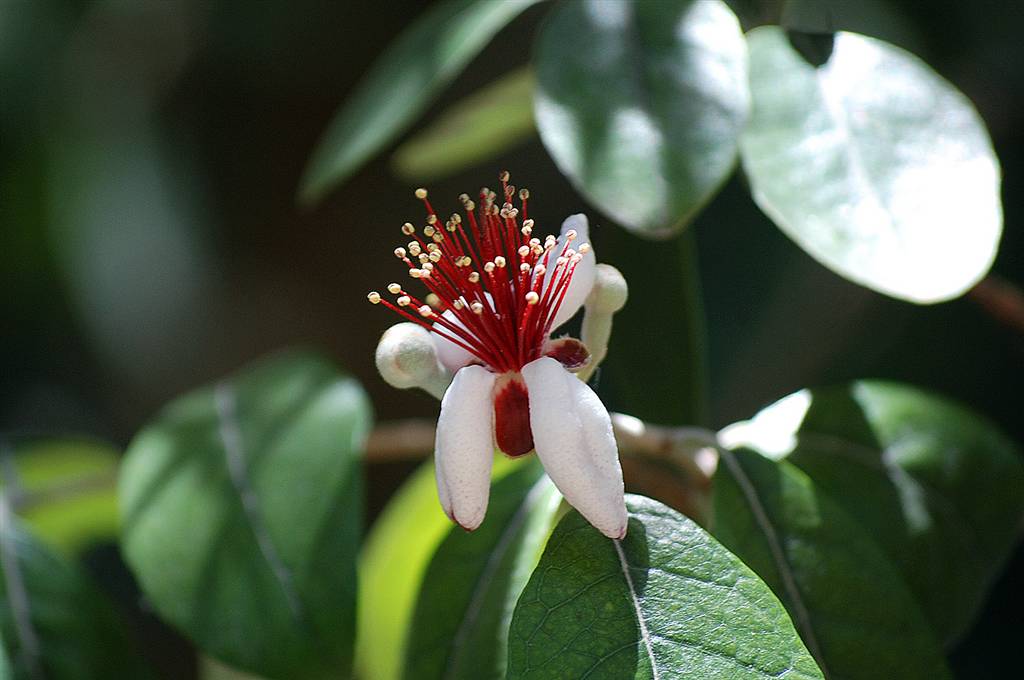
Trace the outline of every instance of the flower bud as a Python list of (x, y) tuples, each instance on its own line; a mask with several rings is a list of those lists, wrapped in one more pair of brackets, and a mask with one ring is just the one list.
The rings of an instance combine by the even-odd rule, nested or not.
[(448, 382), (448, 374), (439, 363), (434, 343), (428, 330), (414, 323), (407, 322), (397, 324), (388, 329), (381, 337), (375, 355), (376, 366), (383, 379), (394, 387), (404, 389), (416, 387), (421, 388), (438, 397), (442, 394)]
[(628, 286), (622, 274), (613, 266), (602, 263), (597, 265), (595, 281), (587, 302), (587, 306), (600, 314), (612, 314), (620, 310), (626, 303), (628, 296)]

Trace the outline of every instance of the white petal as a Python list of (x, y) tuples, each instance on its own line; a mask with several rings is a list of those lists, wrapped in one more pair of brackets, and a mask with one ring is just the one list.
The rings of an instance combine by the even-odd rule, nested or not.
[[(582, 260), (577, 264), (567, 292), (556, 315), (552, 328), (556, 329), (570, 319), (579, 309), (583, 305), (593, 286), (596, 274), (596, 257), (591, 243), (589, 251), (585, 253)], [(556, 252), (560, 253), (565, 243), (565, 235), (570, 229), (577, 231), (577, 237), (570, 246), (576, 249), (583, 243), (590, 244), (588, 218), (583, 214), (575, 214), (570, 216), (563, 222)]]
[(494, 452), (493, 435), (493, 396), (494, 374), (481, 366), (473, 365), (459, 369), (443, 398), (436, 432), (435, 451), (436, 477), (441, 504), (449, 518), (467, 530), (473, 530), (479, 526), (486, 512), (490, 487), (490, 475)]
[[(475, 361), (480, 361), (477, 357), (462, 347), (446, 339), (437, 333), (432, 332), (431, 336), (434, 342), (438, 358), (441, 363), (448, 371), (453, 373)], [(447, 310), (440, 316), (463, 329), (467, 327), (458, 319), (452, 310)], [(484, 292), (485, 296), (492, 309), (494, 308), (493, 298), (490, 293)], [(463, 304), (468, 303), (462, 297)]]
[(529, 392), (531, 425), (536, 451), (547, 473), (566, 499), (594, 526), (612, 539), (625, 536), (627, 522), (622, 474), (610, 418), (602, 402), (589, 387), (566, 370), (554, 359), (543, 357), (525, 365), (521, 371)]
[[(435, 332), (431, 332), (430, 336), (434, 343), (438, 360), (449, 372), (454, 372), (469, 364), (476, 359), (474, 355), (462, 347), (446, 339)], [(460, 327), (466, 327), (459, 321), (451, 310), (447, 310), (442, 313), (442, 317)]]

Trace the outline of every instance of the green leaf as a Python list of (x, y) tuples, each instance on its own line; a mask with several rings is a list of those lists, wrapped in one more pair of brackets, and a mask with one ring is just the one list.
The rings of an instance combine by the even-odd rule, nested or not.
[(401, 34), (365, 76), (334, 119), (315, 150), (301, 182), (299, 200), (308, 205), (317, 201), (332, 187), (342, 183), (364, 163), (405, 130), (447, 84), (475, 57), (500, 29), (538, 0), (446, 0), (429, 9)]
[[(451, 521), (443, 514), (437, 495), (433, 461), (423, 464), (404, 484), (390, 501), (367, 537), (359, 563), (359, 603), (356, 665), (358, 677), (375, 680), (396, 680), (401, 677), (403, 660), (417, 597), (424, 575), (437, 548), (453, 528)], [(497, 481), (518, 468), (524, 461), (499, 455), (495, 459), (491, 477)]]
[(452, 530), (436, 552), (422, 581), (406, 654), (405, 679), (414, 680), (433, 678), (479, 680), (504, 678), (507, 662), (508, 629), (515, 604), (537, 562), (555, 520), (561, 497), (536, 460), (532, 460), (494, 485), (486, 518), (480, 528), (470, 533)]
[(435, 121), (397, 149), (392, 159), (396, 172), (409, 181), (421, 183), (441, 178), (482, 162), (490, 160), (530, 138), (535, 132), (533, 105), (534, 76), (531, 70), (523, 68), (507, 74), (479, 91), (453, 104)]
[(875, 381), (860, 381), (845, 386), (795, 393), (758, 414), (751, 422), (732, 428), (723, 435), (795, 463), (866, 528), (902, 573), (941, 639), (952, 642), (967, 630), (983, 603), (987, 591), (1014, 547), (1024, 514), (1024, 468), (1020, 450), (990, 422), (958, 404), (905, 385)]
[(160, 614), (212, 655), (241, 670), (275, 678), (335, 677), (346, 674), (351, 662), (356, 586), (355, 565), (362, 520), (362, 484), (360, 457), (371, 418), (366, 395), (356, 381), (338, 374), (326, 361), (306, 353), (290, 353), (260, 362), (235, 376), (175, 400), (133, 440), (124, 462), (120, 483), (125, 558)]
[(731, 174), (737, 154), (738, 137), (748, 112), (746, 49), (738, 20), (720, 0), (662, 0), (658, 2), (604, 2), (600, 0), (573, 0), (555, 7), (540, 33), (534, 61), (537, 71), (536, 116), (541, 138), (560, 169), (587, 198), (617, 222), (645, 236), (663, 237), (683, 228)]
[(509, 680), (525, 678), (585, 678), (592, 680), (654, 679), (732, 680), (779, 678), (823, 678), (778, 600), (757, 576), (691, 520), (648, 498), (628, 495), (629, 533), (621, 543), (605, 538), (574, 511), (558, 524), (516, 607), (510, 633)]
[[(650, 248), (633, 234), (608, 227), (597, 232), (601, 244), (597, 252), (602, 262), (608, 262), (620, 270), (634, 293), (620, 312), (616, 314), (607, 358), (600, 368), (599, 384), (609, 397), (609, 407), (655, 423), (683, 425), (704, 424), (708, 418), (707, 399), (706, 326), (697, 261), (696, 232), (688, 231), (656, 248)], [(637, 357), (647, 356), (653, 346), (672, 347), (672, 351), (662, 352), (656, 361), (636, 361)], [(642, 291), (658, 291), (653, 296)]]
[(433, 553), (452, 527), (451, 521), (445, 516), (437, 497), (433, 461), (428, 461), (419, 467), (392, 498), (367, 537), (359, 563), (359, 600), (356, 663), (358, 677), (377, 680), (396, 680), (400, 677), (407, 636), (419, 586)]
[(996, 252), (1002, 228), (999, 166), (983, 123), (967, 98), (911, 54), (884, 42), (852, 33), (837, 33), (829, 62), (817, 69), (801, 57), (778, 27), (760, 27), (749, 34), (752, 117), (741, 141), (742, 160), (758, 205), (793, 240), (819, 262), (852, 281), (894, 297), (920, 303), (933, 303), (961, 295), (987, 272)]
[(918, 605), (899, 574), (867, 532), (804, 473), (786, 461), (775, 462), (752, 451), (740, 449), (734, 451), (724, 450), (714, 482), (714, 536), (753, 569), (785, 603), (799, 632), (827, 678), (869, 679), (888, 678), (935, 680), (949, 677), (940, 647)]
[(15, 511), (37, 535), (50, 545), (71, 556), (97, 542), (114, 540), (118, 532), (118, 516), (116, 492), (116, 476), (119, 460), (116, 450), (100, 442), (81, 439), (31, 440), (14, 447), (10, 457), (0, 468), (0, 488), (8, 493)]
[(1, 496), (0, 502), (0, 634), (10, 666), (8, 675), (0, 671), (0, 676), (31, 680), (46, 678), (50, 680), (108, 680), (112, 678), (136, 679), (150, 677), (130, 644), (120, 620), (84, 574), (15, 521), (11, 515), (7, 496)]

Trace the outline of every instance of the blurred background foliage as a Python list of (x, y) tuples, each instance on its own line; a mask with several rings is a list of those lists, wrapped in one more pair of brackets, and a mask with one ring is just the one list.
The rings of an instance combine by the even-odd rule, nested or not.
[[(516, 183), (531, 188), (531, 216), (553, 230), (565, 215), (585, 209), (598, 226), (592, 237), (601, 260), (617, 265), (633, 284), (634, 298), (616, 323), (644, 328), (642, 345), (621, 333), (597, 384), (610, 407), (660, 422), (701, 420), (719, 428), (799, 388), (868, 377), (902, 380), (957, 398), (991, 417), (1018, 441), (1024, 440), (1024, 330), (991, 313), (979, 291), (943, 305), (917, 306), (893, 300), (841, 279), (804, 254), (758, 211), (737, 172), (681, 239), (671, 244), (639, 241), (583, 202), (544, 151), (528, 117), (512, 117), (502, 154), (466, 167), (423, 167), (408, 146), (375, 159), (313, 209), (298, 209), (295, 192), (309, 155), (339, 105), (393, 37), (431, 3), (421, 0), (372, 3), (305, 2), (0, 0), (0, 427), (3, 440), (18, 443), (39, 435), (84, 435), (122, 447), (162, 403), (271, 351), (294, 343), (319, 347), (365, 385), (380, 421), (436, 414), (436, 402), (416, 392), (397, 392), (378, 379), (371, 358), (379, 333), (394, 320), (365, 303), (365, 294), (396, 275), (391, 255), (402, 222), (421, 214), (411, 190), (428, 174), (438, 210), (455, 209), (457, 194), (495, 183), (498, 169), (509, 168)], [(992, 277), (1024, 284), (1024, 197), (1018, 189), (1024, 181), (1024, 14), (1000, 2), (873, 0), (869, 2), (738, 0), (730, 3), (746, 29), (785, 17), (791, 26), (807, 30), (848, 29), (887, 40), (915, 52), (969, 96), (987, 123), (1004, 172), (1005, 233)], [(697, 409), (683, 390), (667, 399), (635, 387), (673, 361), (685, 298), (657, 281), (695, 247), (704, 297), (711, 403)], [(1015, 603), (1024, 600), (1024, 551), (1019, 546), (980, 620), (952, 656), (959, 677), (1000, 677), (1024, 631)], [(139, 608), (136, 592), (114, 549), (94, 542), (83, 554), (74, 534), (56, 549), (76, 553), (135, 623), (146, 653), (170, 677), (186, 677), (195, 670), (180, 641)], [(513, 20), (427, 112), (427, 126), (456, 101), (526, 65), (543, 4)], [(385, 463), (368, 470), (371, 519), (411, 466)], [(522, 71), (497, 87), (522, 98)], [(419, 148), (434, 154), (437, 145), (421, 137)], [(91, 511), (106, 512), (98, 496)]]

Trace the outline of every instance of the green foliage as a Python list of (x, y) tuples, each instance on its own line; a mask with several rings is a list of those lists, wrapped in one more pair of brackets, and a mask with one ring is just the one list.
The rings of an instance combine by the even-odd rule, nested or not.
[(541, 138), (560, 169), (589, 200), (622, 225), (644, 236), (666, 236), (684, 227), (731, 173), (737, 154), (737, 139), (747, 114), (746, 49), (738, 21), (725, 4), (717, 0), (633, 3), (574, 0), (557, 5), (541, 30), (534, 61), (538, 76), (536, 115)]
[(0, 678), (32, 680), (43, 677), (53, 680), (108, 680), (115, 677), (127, 680), (145, 679), (150, 677), (130, 643), (121, 622), (109, 605), (79, 569), (31, 534), (8, 514), (7, 497), (0, 499), (0, 572), (0, 636), (4, 648), (0, 656)]
[(433, 7), (406, 29), (367, 74), (332, 122), (311, 159), (301, 183), (300, 197), (308, 205), (317, 201), (332, 187), (343, 182), (365, 162), (405, 130), (436, 96), (479, 52), (501, 28), (538, 0), (445, 0)]
[(666, 678), (714, 680), (823, 677), (797, 635), (781, 604), (759, 578), (692, 521), (650, 499), (630, 495), (627, 504), (630, 511), (629, 532), (623, 542), (609, 541), (574, 511), (561, 520), (515, 609), (510, 636), (509, 678), (587, 678), (605, 680)]
[(355, 564), (361, 530), (362, 502), (361, 452), (371, 418), (366, 396), (359, 385), (316, 356), (295, 353), (271, 358), (230, 378), (177, 399), (134, 439), (124, 462), (120, 483), (124, 555), (156, 609), (207, 652), (240, 669), (275, 678), (311, 678), (343, 675), (351, 662), (356, 586)]
[(968, 628), (983, 603), (987, 591), (1016, 542), (1024, 513), (1024, 470), (1020, 450), (985, 419), (954, 403), (906, 385), (873, 381), (862, 381), (838, 387), (800, 392), (762, 411), (741, 434), (749, 445), (765, 449), (797, 465), (865, 527), (905, 577), (938, 635), (952, 643)]
[(713, 534), (759, 575), (783, 601), (809, 650), (813, 653), (826, 676), (865, 680), (881, 677), (932, 680), (949, 677), (940, 648), (924, 616), (902, 578), (865, 530), (798, 468), (784, 461), (777, 462), (743, 449), (724, 452), (715, 478)]
[(493, 485), (487, 516), (480, 528), (473, 532), (452, 529), (435, 553), (422, 581), (406, 652), (405, 677), (409, 680), (432, 678), (479, 680), (503, 678), (507, 663), (506, 644), (509, 624), (516, 601), (535, 566), (554, 523), (561, 496), (547, 477), (535, 457)]
[(891, 296), (919, 303), (937, 302), (961, 295), (989, 271), (1001, 234), (1000, 170), (986, 130), (969, 100), (914, 56), (882, 41), (851, 33), (837, 33), (828, 62), (816, 68), (791, 46), (780, 27), (761, 27), (749, 33), (752, 112), (740, 148), (755, 200), (787, 235), (823, 265), (855, 282)]
[(396, 680), (400, 678), (406, 642), (420, 584), (434, 551), (451, 529), (452, 523), (444, 514), (438, 501), (432, 460), (421, 466), (392, 497), (367, 538), (359, 562), (359, 597), (356, 666), (358, 677), (379, 680)]
[(533, 106), (534, 77), (531, 70), (523, 68), (511, 72), (471, 95), (453, 103), (439, 118), (399, 147), (392, 158), (396, 172), (406, 180), (419, 184), (443, 177), (465, 168), (493, 158), (523, 142), (535, 133)]
[[(704, 424), (707, 419), (707, 368), (705, 361), (706, 321), (701, 299), (695, 232), (687, 231), (655, 248), (641, 241), (637, 236), (613, 226), (600, 226), (595, 231), (602, 247), (597, 252), (600, 260), (616, 266), (629, 284), (632, 293), (627, 304), (615, 317), (615, 329), (610, 340), (608, 357), (601, 367), (600, 383), (609, 394), (611, 407), (652, 422), (666, 424)], [(662, 352), (657, 361), (637, 361), (637, 357), (646, 356), (652, 346), (672, 347), (672, 351)], [(672, 314), (664, 314), (665, 309), (675, 310)], [(648, 323), (657, 317), (658, 324)], [(648, 295), (642, 291), (658, 291)]]
[(109, 446), (99, 442), (81, 439), (44, 439), (26, 442), (13, 449), (11, 459), (0, 468), (0, 491), (5, 492), (16, 507), (16, 512), (34, 533), (50, 545), (67, 554), (75, 554), (95, 543), (114, 540), (117, 536), (118, 517), (116, 491), (117, 452)]

